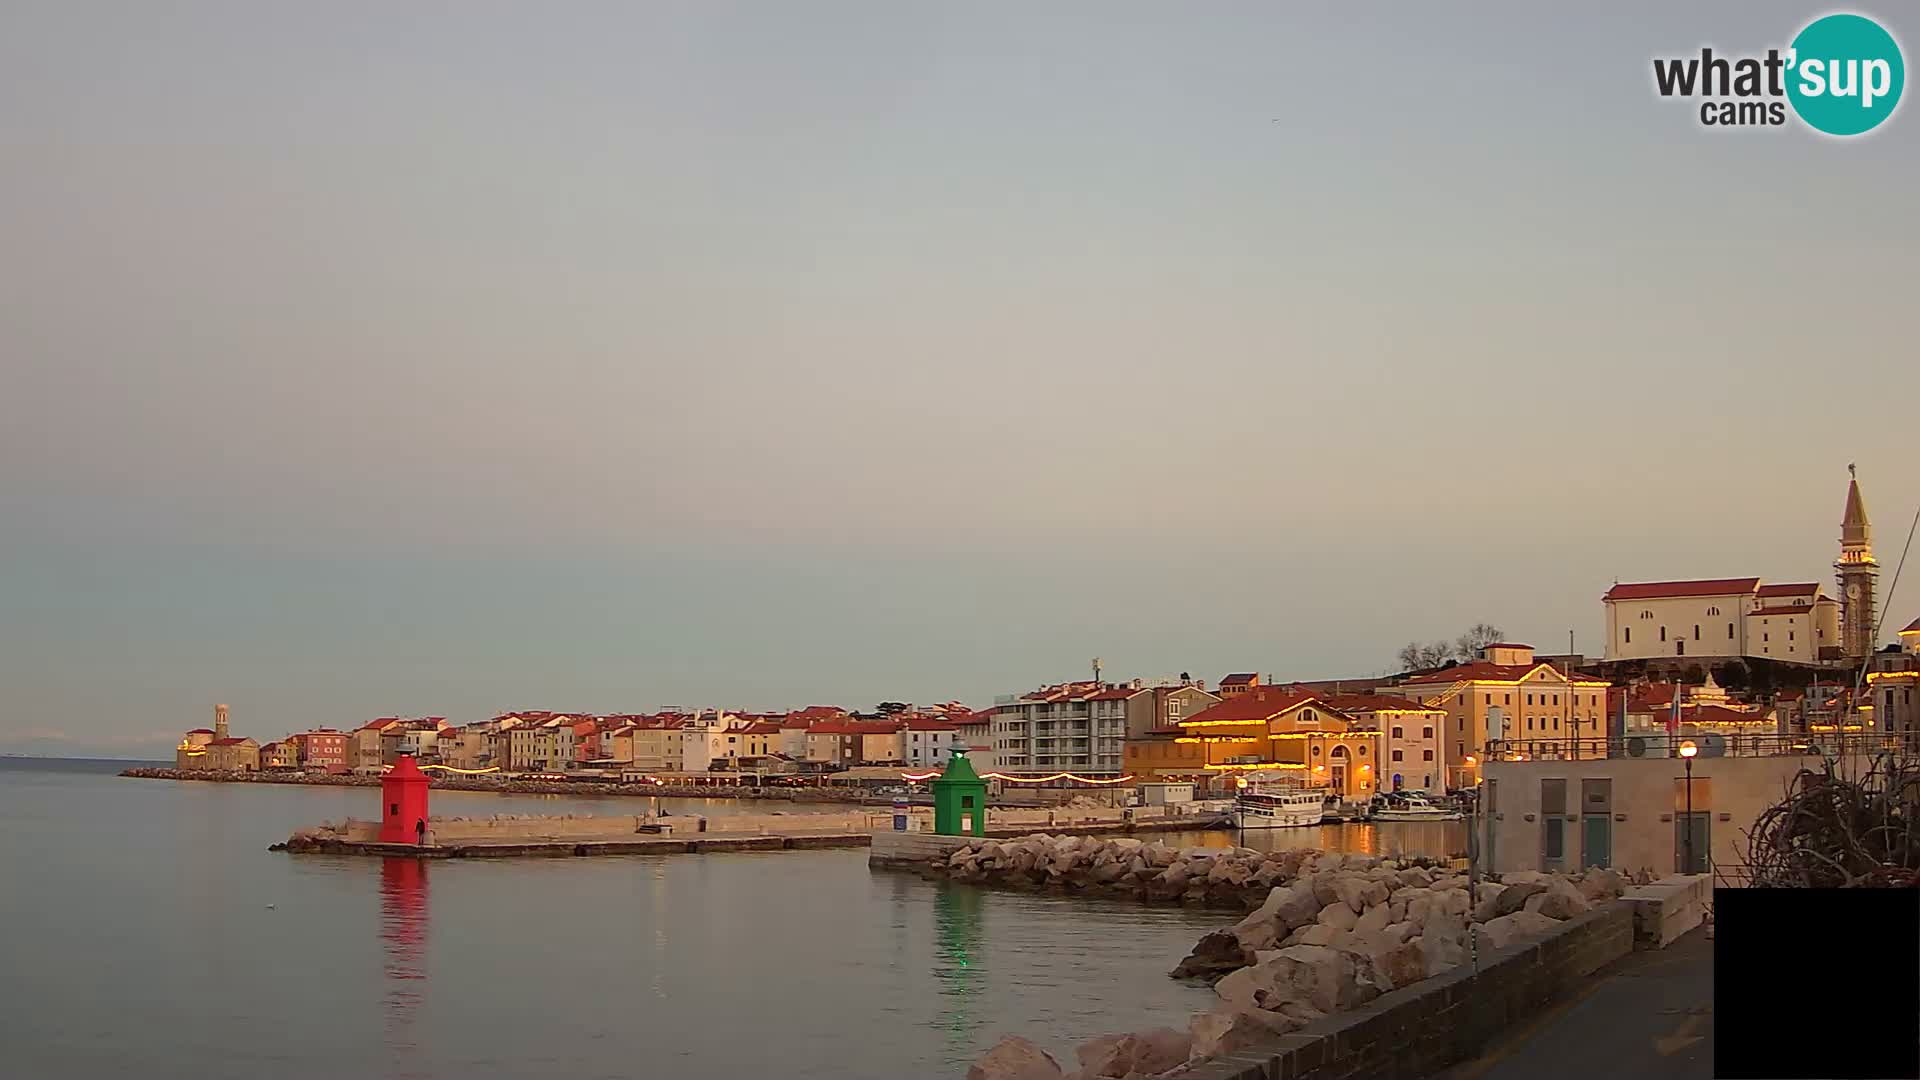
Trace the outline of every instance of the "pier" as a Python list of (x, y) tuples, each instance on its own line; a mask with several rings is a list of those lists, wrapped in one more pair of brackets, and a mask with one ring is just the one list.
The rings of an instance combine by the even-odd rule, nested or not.
[(666, 855), (872, 847), (883, 853), (875, 862), (882, 865), (903, 849), (954, 848), (970, 840), (1026, 837), (1040, 828), (1064, 835), (1127, 835), (1220, 829), (1228, 824), (1224, 815), (1176, 815), (1143, 820), (1046, 820), (1046, 812), (1007, 811), (1006, 819), (1042, 818), (1039, 823), (1000, 819), (1003, 815), (992, 812), (985, 837), (946, 837), (929, 832), (926, 815), (917, 812), (909, 818), (916, 831), (895, 831), (889, 814), (729, 815), (728, 817), (589, 816), (553, 818), (433, 819), (425, 843), (382, 842), (377, 822), (350, 821), (300, 830), (270, 850), (292, 853), (436, 858), (581, 857), (595, 855)]

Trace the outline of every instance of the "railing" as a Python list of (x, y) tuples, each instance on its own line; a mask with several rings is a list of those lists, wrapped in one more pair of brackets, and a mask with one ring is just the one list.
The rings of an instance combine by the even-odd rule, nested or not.
[(1592, 760), (1615, 758), (1679, 758), (1682, 745), (1691, 742), (1696, 749), (1698, 758), (1735, 757), (1846, 757), (1890, 754), (1901, 757), (1920, 755), (1920, 741), (1909, 735), (1876, 733), (1732, 734), (1706, 733), (1672, 736), (1662, 733), (1605, 738), (1494, 740), (1487, 744), (1487, 761)]

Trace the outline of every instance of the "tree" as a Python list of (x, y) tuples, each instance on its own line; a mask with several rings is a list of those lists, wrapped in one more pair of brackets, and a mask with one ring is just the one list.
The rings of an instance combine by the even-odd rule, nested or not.
[(879, 703), (876, 707), (876, 712), (883, 717), (895, 715), (907, 711), (911, 706), (907, 703), (892, 701)]
[(1502, 641), (1505, 633), (1499, 628), (1491, 624), (1483, 622), (1472, 626), (1455, 640), (1453, 647), (1453, 655), (1463, 662), (1471, 661), (1477, 657), (1480, 651), (1489, 645)]
[(1436, 641), (1431, 643), (1410, 642), (1403, 646), (1396, 655), (1401, 669), (1409, 671), (1436, 668), (1448, 662), (1452, 657), (1453, 648), (1444, 641)]

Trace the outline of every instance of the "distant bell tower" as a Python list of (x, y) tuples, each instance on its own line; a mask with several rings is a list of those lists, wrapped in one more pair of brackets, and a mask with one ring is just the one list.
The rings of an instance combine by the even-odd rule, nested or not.
[(1863, 660), (1874, 651), (1875, 590), (1878, 568), (1872, 552), (1870, 526), (1855, 472), (1855, 465), (1849, 464), (1850, 479), (1842, 525), (1841, 552), (1835, 566), (1841, 595), (1841, 636), (1844, 656), (1850, 660)]
[(229, 738), (228, 715), (228, 706), (224, 704), (218, 704), (214, 706), (215, 715), (214, 728), (216, 740), (224, 740)]

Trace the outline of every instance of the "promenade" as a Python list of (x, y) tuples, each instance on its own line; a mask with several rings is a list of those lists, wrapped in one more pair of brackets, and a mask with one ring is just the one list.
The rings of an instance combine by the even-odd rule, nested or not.
[(1635, 951), (1594, 974), (1590, 987), (1510, 1033), (1480, 1056), (1434, 1075), (1434, 1080), (1528, 1080), (1549, 1075), (1557, 1080), (1611, 1080), (1623, 1076), (1648, 1080), (1706, 1080), (1713, 1076), (1713, 944), (1698, 927), (1662, 950)]

